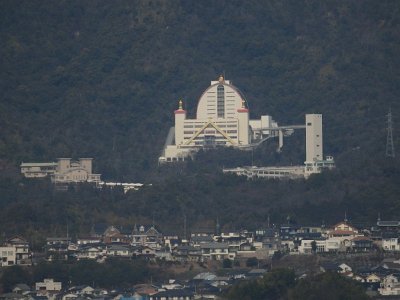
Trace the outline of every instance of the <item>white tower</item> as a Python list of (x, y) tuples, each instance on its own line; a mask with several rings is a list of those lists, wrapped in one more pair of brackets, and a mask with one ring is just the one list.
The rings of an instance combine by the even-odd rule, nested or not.
[(322, 114), (306, 114), (306, 162), (310, 162), (319, 161), (323, 160), (323, 144), (322, 121)]
[(184, 131), (183, 133), (184, 126), (184, 122), (186, 118), (186, 112), (183, 108), (183, 104), (182, 100), (179, 100), (179, 106), (178, 110), (175, 110), (175, 145), (181, 145), (184, 139)]
[(245, 102), (246, 101), (242, 100), (242, 107), (237, 110), (238, 122), (238, 136), (239, 144), (242, 145), (248, 145), (249, 143), (249, 111), (245, 106)]

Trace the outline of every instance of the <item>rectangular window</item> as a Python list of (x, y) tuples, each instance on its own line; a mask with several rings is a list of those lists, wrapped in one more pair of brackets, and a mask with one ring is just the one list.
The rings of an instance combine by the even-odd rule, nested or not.
[(220, 118), (224, 118), (225, 116), (225, 101), (224, 90), (224, 86), (222, 85), (218, 85), (217, 90), (217, 112), (218, 110), (217, 116)]
[(308, 124), (307, 122), (307, 126), (311, 126), (312, 124), (310, 121)]

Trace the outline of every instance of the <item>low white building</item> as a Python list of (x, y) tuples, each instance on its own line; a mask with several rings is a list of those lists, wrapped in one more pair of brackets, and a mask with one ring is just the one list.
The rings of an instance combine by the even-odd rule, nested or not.
[(108, 247), (107, 248), (107, 256), (126, 257), (132, 257), (133, 252), (132, 251), (128, 246), (116, 245), (112, 245)]
[(94, 174), (92, 171), (92, 158), (81, 158), (77, 161), (74, 161), (69, 158), (58, 158), (57, 162), (43, 163), (21, 163), (21, 173), (27, 178), (41, 178), (45, 177), (50, 176), (53, 183), (58, 184), (64, 184), (84, 182), (90, 182), (98, 184), (101, 180), (100, 179), (101, 174)]
[(308, 240), (305, 239), (301, 240), (301, 243), (298, 248), (298, 252), (301, 254), (311, 254), (312, 252), (312, 242), (315, 241), (316, 243), (316, 252), (320, 253), (327, 252), (344, 252), (349, 247), (348, 242), (349, 241), (344, 239), (338, 238), (327, 238), (329, 239), (313, 240), (310, 239)]
[(48, 163), (21, 163), (20, 168), (21, 166), (21, 174), (22, 174), (27, 178), (41, 178), (49, 176), (55, 173), (58, 164), (55, 162), (52, 162)]
[(313, 252), (313, 244), (315, 241), (315, 252), (319, 253), (326, 252), (326, 240), (310, 240), (304, 239), (300, 241), (302, 242), (301, 243), (298, 248), (298, 252), (301, 254), (312, 254)]
[(382, 246), (383, 250), (390, 251), (400, 251), (400, 247), (399, 238), (396, 236), (390, 236), (386, 237), (383, 237), (382, 240)]
[(204, 243), (200, 245), (202, 258), (205, 260), (218, 260), (229, 259), (233, 260), (235, 258), (236, 254), (237, 253), (230, 253), (229, 250), (229, 245), (225, 243), (221, 243), (214, 242), (210, 243)]
[(334, 238), (330, 238), (326, 240), (326, 248), (325, 246), (326, 252), (339, 252), (341, 248), (341, 240), (339, 239)]
[(304, 166), (298, 166), (266, 167), (248, 166), (243, 167), (231, 168), (224, 168), (223, 171), (224, 174), (234, 174), (240, 176), (245, 176), (250, 179), (260, 178), (271, 179), (280, 179), (284, 178), (291, 179), (303, 178), (305, 173), (304, 172)]
[(42, 282), (37, 282), (35, 285), (36, 291), (47, 292), (56, 292), (61, 290), (62, 288), (62, 283), (60, 282), (56, 282), (52, 279), (44, 279), (44, 281)]
[(395, 274), (391, 274), (391, 275), (386, 276), (381, 283), (381, 287), (378, 290), (380, 294), (385, 296), (394, 295), (400, 295), (400, 280), (399, 276)]

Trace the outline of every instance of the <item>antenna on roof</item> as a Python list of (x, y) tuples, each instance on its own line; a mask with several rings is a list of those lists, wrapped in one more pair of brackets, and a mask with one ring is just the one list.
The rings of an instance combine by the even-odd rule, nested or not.
[(344, 218), (344, 222), (348, 223), (346, 222), (348, 222), (347, 215), (347, 209), (345, 212)]

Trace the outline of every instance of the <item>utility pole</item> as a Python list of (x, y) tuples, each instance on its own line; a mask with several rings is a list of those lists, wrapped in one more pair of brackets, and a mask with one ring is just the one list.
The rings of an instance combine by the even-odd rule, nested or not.
[(183, 218), (184, 216), (184, 238), (186, 241), (187, 235), (187, 223), (186, 214), (184, 214)]
[(389, 111), (387, 115), (387, 134), (386, 153), (386, 157), (396, 158), (395, 157), (395, 152), (393, 140), (393, 128), (392, 117), (391, 108), (389, 108)]

